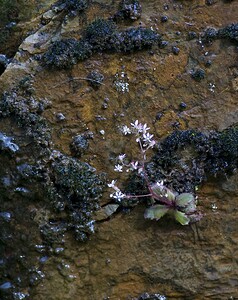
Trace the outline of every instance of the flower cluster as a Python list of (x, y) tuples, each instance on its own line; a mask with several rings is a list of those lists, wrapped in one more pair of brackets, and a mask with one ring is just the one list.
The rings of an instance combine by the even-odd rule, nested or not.
[[(142, 157), (140, 161), (129, 161), (126, 156), (126, 154), (121, 154), (117, 157), (115, 166), (114, 167), (114, 171), (119, 173), (126, 172), (137, 171), (140, 175), (144, 169), (144, 165), (146, 158), (146, 151), (151, 148), (153, 148), (156, 143), (153, 138), (154, 136), (148, 132), (150, 128), (145, 124), (140, 123), (137, 119), (135, 122), (130, 124), (130, 128), (126, 125), (121, 127), (121, 132), (125, 135), (134, 135), (136, 139), (134, 140), (139, 144)], [(113, 198), (120, 202), (124, 198), (133, 198), (132, 196), (122, 193), (119, 188), (115, 185), (116, 181), (114, 179), (108, 186), (113, 189), (114, 189), (114, 193), (109, 196)]]
[(153, 148), (155, 144), (155, 140), (153, 138), (154, 136), (148, 132), (147, 132), (150, 128), (151, 127), (147, 127), (147, 124), (143, 124), (136, 120), (135, 122), (130, 124), (132, 126), (128, 127), (127, 125), (122, 126), (121, 130), (124, 135), (133, 134), (137, 135), (136, 136), (136, 142), (140, 143), (142, 147), (145, 151), (146, 150), (150, 148)]

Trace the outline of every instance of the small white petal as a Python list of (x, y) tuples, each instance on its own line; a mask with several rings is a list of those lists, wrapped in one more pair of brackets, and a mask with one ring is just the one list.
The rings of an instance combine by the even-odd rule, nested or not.
[(123, 172), (123, 166), (118, 164), (119, 165), (115, 165), (114, 171), (119, 172)]

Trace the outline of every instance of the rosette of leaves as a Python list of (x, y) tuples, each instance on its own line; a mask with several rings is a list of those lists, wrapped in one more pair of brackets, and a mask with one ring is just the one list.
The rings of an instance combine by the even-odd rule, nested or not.
[(152, 196), (156, 204), (146, 209), (144, 214), (144, 218), (154, 220), (152, 219), (158, 220), (166, 214), (173, 215), (176, 220), (182, 225), (188, 225), (193, 218), (194, 220), (194, 215), (196, 212), (196, 201), (194, 195), (190, 193), (184, 193), (178, 194), (172, 191), (166, 187), (162, 184), (157, 182), (150, 188)]

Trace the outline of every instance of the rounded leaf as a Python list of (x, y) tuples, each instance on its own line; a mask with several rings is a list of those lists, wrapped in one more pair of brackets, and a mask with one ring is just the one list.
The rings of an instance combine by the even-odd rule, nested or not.
[(176, 198), (176, 205), (181, 206), (179, 207), (184, 207), (189, 205), (189, 204), (193, 202), (195, 205), (195, 199), (193, 195), (194, 194), (188, 193), (181, 193), (183, 194), (179, 194)]
[(186, 214), (180, 211), (176, 210), (174, 212), (175, 219), (182, 225), (188, 225), (190, 221), (191, 220), (187, 217), (189, 216), (184, 215)]
[(167, 206), (163, 205), (155, 205), (146, 209), (144, 213), (144, 218), (153, 220), (154, 219), (158, 220), (162, 217), (168, 212), (169, 208)]

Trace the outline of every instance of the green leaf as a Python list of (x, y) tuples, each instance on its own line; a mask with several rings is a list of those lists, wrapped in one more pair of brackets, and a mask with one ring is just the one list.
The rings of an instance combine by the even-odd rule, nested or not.
[(171, 203), (173, 201), (175, 200), (175, 195), (170, 189), (166, 188), (166, 193), (165, 195)]
[(153, 220), (154, 219), (158, 220), (162, 217), (167, 213), (169, 209), (168, 207), (164, 205), (158, 205), (160, 204), (149, 207), (145, 210), (144, 214), (144, 218)]
[(164, 187), (163, 185), (157, 182), (155, 183), (151, 186), (151, 190), (154, 191), (152, 192), (158, 196), (162, 196), (163, 195), (163, 191)]
[(175, 210), (174, 213), (175, 219), (182, 225), (188, 225), (190, 221), (190, 219), (185, 215), (186, 214), (177, 210)]
[(184, 207), (189, 205), (189, 204), (193, 202), (195, 205), (195, 199), (193, 195), (194, 194), (188, 193), (183, 193), (179, 195), (176, 198), (176, 205), (181, 206), (179, 207)]

